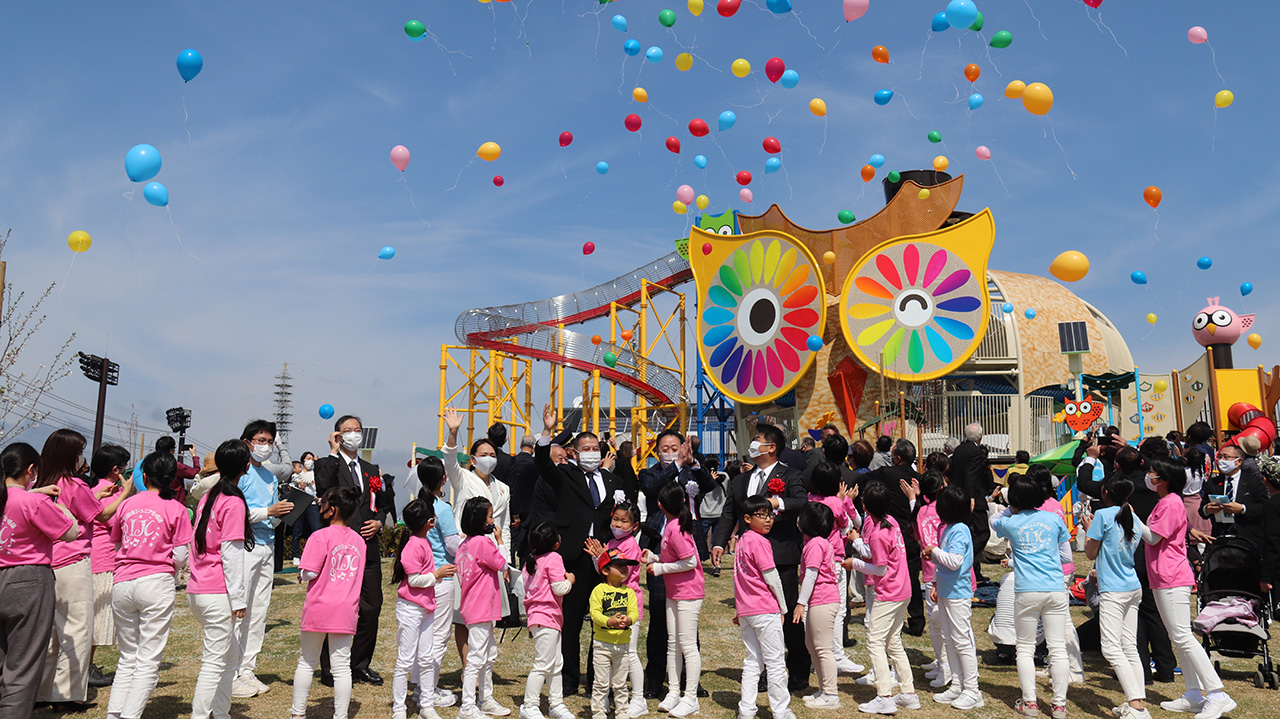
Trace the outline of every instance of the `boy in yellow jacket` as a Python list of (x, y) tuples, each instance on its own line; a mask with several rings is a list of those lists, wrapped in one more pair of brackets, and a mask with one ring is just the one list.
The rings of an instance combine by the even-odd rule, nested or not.
[(614, 694), (613, 707), (626, 708), (629, 702), (627, 685), (629, 662), (630, 627), (638, 620), (638, 597), (625, 583), (629, 565), (637, 565), (636, 560), (625, 559), (617, 549), (610, 549), (597, 557), (597, 566), (605, 582), (597, 585), (590, 595), (589, 606), (593, 627), (593, 657), (595, 677), (591, 698), (592, 719), (606, 719), (605, 701), (612, 686)]

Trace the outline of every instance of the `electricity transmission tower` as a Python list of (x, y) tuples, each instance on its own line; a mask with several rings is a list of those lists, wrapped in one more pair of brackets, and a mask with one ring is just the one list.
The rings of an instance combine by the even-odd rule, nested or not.
[(292, 379), (287, 367), (287, 363), (284, 363), (282, 371), (276, 376), (275, 391), (275, 398), (276, 411), (275, 420), (277, 431), (277, 445), (284, 447), (288, 447), (288, 437), (291, 429)]

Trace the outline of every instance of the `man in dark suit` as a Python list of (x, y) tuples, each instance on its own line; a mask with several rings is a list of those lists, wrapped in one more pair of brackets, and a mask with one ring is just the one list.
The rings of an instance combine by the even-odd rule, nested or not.
[[(922, 636), (925, 624), (923, 595), (919, 579), (921, 570), (921, 549), (915, 535), (915, 498), (908, 494), (913, 483), (918, 483), (922, 476), (911, 468), (916, 459), (915, 445), (907, 440), (899, 440), (891, 450), (892, 465), (874, 470), (862, 475), (862, 488), (873, 482), (883, 482), (888, 488), (892, 499), (890, 513), (898, 523), (903, 535), (912, 593), (908, 606), (908, 616), (903, 630), (915, 636)], [(980, 545), (974, 540), (975, 556)]]
[(557, 414), (549, 403), (543, 410), (544, 430), (537, 443), (534, 456), (539, 475), (556, 494), (557, 503), (554, 520), (561, 536), (560, 554), (567, 570), (577, 577), (573, 587), (563, 600), (562, 653), (564, 664), (561, 676), (564, 696), (576, 694), (581, 682), (580, 634), (592, 590), (600, 581), (591, 556), (584, 551), (584, 542), (590, 537), (606, 542), (612, 538), (610, 523), (616, 498), (622, 494), (620, 480), (610, 471), (600, 467), (601, 455), (599, 440), (593, 433), (583, 431), (573, 441), (576, 461), (557, 465), (551, 457), (551, 442)]
[(965, 427), (965, 440), (952, 453), (948, 473), (949, 484), (963, 488), (971, 502), (972, 511), (969, 521), (974, 550), (974, 571), (979, 581), (985, 580), (980, 568), (982, 551), (990, 538), (990, 527), (988, 513), (987, 498), (991, 493), (992, 477), (988, 459), (988, 450), (981, 443), (983, 432), (981, 425), (974, 423)]
[[(1201, 516), (1213, 520), (1212, 532), (1214, 537), (1233, 535), (1241, 536), (1260, 549), (1264, 546), (1263, 511), (1269, 496), (1269, 492), (1255, 470), (1251, 470), (1243, 464), (1245, 456), (1240, 446), (1231, 442), (1218, 451), (1216, 462), (1219, 475), (1213, 486), (1206, 482), (1202, 492)], [(1228, 497), (1228, 502), (1211, 503), (1209, 497), (1214, 495)]]
[[(361, 491), (361, 501), (357, 512), (348, 525), (357, 530), (366, 541), (366, 558), (359, 601), (357, 626), (350, 653), (353, 682), (381, 685), (384, 679), (369, 666), (376, 644), (378, 625), (382, 602), (382, 577), (378, 536), (383, 526), (390, 503), (388, 488), (384, 486), (378, 466), (361, 459), (358, 454), (362, 441), (362, 423), (358, 416), (344, 415), (335, 422), (335, 430), (328, 439), (331, 450), (330, 456), (315, 461), (313, 468), (317, 498), (322, 498), (328, 490), (337, 487), (353, 487)], [(322, 682), (332, 683), (327, 646), (321, 652)]]
[[(791, 616), (798, 601), (799, 589), (799, 568), (803, 540), (795, 522), (798, 512), (809, 502), (799, 469), (790, 467), (777, 460), (785, 442), (785, 435), (777, 426), (758, 425), (750, 450), (754, 466), (744, 464), (744, 471), (731, 480), (722, 515), (716, 529), (711, 557), (713, 565), (718, 567), (731, 536), (749, 531), (743, 519), (745, 500), (751, 496), (767, 497), (777, 513), (773, 527), (767, 537), (771, 546), (787, 605), (787, 617)], [(789, 678), (788, 687), (793, 693), (807, 688), (810, 672), (810, 658), (805, 644), (803, 624), (784, 621), (783, 629)], [(771, 482), (779, 491), (770, 490)]]
[(528, 522), (532, 507), (536, 485), (539, 478), (534, 458), (535, 438), (531, 435), (526, 435), (521, 439), (520, 450), (512, 459), (512, 464), (508, 478), (510, 488), (511, 544), (522, 562), (527, 552), (526, 539), (529, 530), (533, 526)]
[(505, 449), (508, 437), (508, 431), (505, 424), (498, 422), (489, 427), (487, 431), (487, 437), (493, 445), (497, 461), (492, 476), (510, 486), (511, 480), (510, 476), (513, 466), (514, 460), (513, 456), (507, 453)]

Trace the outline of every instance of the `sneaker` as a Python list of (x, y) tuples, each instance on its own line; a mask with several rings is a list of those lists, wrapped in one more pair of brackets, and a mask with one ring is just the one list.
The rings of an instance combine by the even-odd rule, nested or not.
[(433, 705), (436, 707), (449, 707), (454, 706), (457, 702), (457, 696), (451, 692), (446, 690), (438, 689), (435, 692)]
[(897, 706), (908, 709), (917, 710), (921, 708), (917, 693), (912, 693), (908, 694), (904, 693), (899, 693), (893, 697), (893, 701)]
[(841, 708), (841, 702), (838, 695), (830, 695), (822, 694), (820, 698), (816, 698), (807, 702), (807, 706), (812, 709), (820, 710), (831, 709), (837, 709)]
[(506, 716), (512, 713), (511, 709), (501, 705), (494, 698), (490, 697), (479, 705), (479, 710), (484, 714), (490, 716)]
[(559, 704), (550, 708), (547, 716), (551, 719), (574, 719), (574, 716), (570, 710), (563, 704)]
[(1127, 704), (1116, 706), (1111, 708), (1111, 714), (1116, 717), (1123, 717), (1129, 708)]
[(1033, 702), (1028, 703), (1019, 698), (1015, 703), (1015, 711), (1020, 715), (1024, 717), (1033, 718), (1040, 717), (1040, 712), (1037, 703)]
[(825, 696), (821, 690), (811, 695), (806, 695), (802, 697), (802, 701), (807, 705), (812, 702), (817, 700)]
[(775, 715), (773, 719), (797, 719), (796, 715), (792, 711), (787, 709), (784, 714), (780, 715)]
[(1199, 703), (1193, 702), (1185, 696), (1183, 696), (1169, 701), (1161, 702), (1162, 709), (1173, 712), (1192, 713), (1199, 714), (1204, 707), (1205, 703), (1203, 700)]
[(874, 672), (869, 672), (868, 673), (856, 679), (855, 684), (863, 686), (875, 686)]
[(663, 700), (659, 704), (657, 708), (662, 712), (670, 712), (681, 702), (681, 696), (679, 692), (669, 692)]
[(1051, 711), (1052, 719), (1066, 719), (1068, 715), (1068, 711), (1064, 705), (1053, 705)]
[(1195, 719), (1217, 719), (1237, 708), (1237, 703), (1223, 692), (1216, 692), (1206, 698), (1202, 710), (1195, 715)]
[(529, 707), (521, 706), (519, 710), (519, 715), (520, 719), (546, 719), (538, 707)]
[(960, 697), (951, 703), (952, 708), (963, 711), (984, 707), (985, 703), (981, 692), (971, 692), (967, 691), (961, 693)]
[[(926, 672), (931, 672), (937, 669), (938, 663), (936, 660), (934, 660), (922, 666), (921, 668), (926, 670)], [(930, 678), (928, 674), (925, 675)]]
[(93, 664), (90, 669), (88, 679), (88, 686), (96, 688), (104, 688), (112, 685), (112, 680), (106, 678), (100, 666)]
[(628, 715), (629, 719), (636, 719), (647, 714), (649, 712), (646, 700), (641, 696), (632, 699), (628, 706)]
[(701, 710), (697, 698), (683, 698), (670, 712), (672, 717), (682, 718), (696, 714)]
[(391, 719), (407, 719), (407, 711), (403, 709), (398, 710), (393, 710), (391, 717)]
[(930, 681), (930, 686), (934, 688), (941, 688), (950, 685), (952, 681), (951, 677), (939, 676)]
[(256, 683), (248, 681), (244, 676), (237, 676), (232, 683), (232, 697), (237, 698), (249, 698), (257, 696), (259, 692)]
[(925, 673), (925, 678), (929, 679), (933, 679), (937, 677), (939, 671), (937, 667), (935, 661), (935, 666), (927, 671)]
[(433, 707), (421, 707), (418, 715), (419, 719), (441, 719)]
[(865, 667), (846, 657), (837, 660), (837, 669), (838, 673), (856, 674), (865, 671)]
[(1069, 683), (1073, 685), (1083, 685), (1086, 681), (1083, 672), (1072, 672), (1069, 679)]
[(457, 715), (458, 719), (485, 719), (486, 715), (475, 705), (461, 707)]
[(1151, 715), (1148, 709), (1145, 707), (1141, 709), (1135, 709), (1126, 704), (1123, 708), (1125, 711), (1124, 717), (1127, 719), (1151, 719)]
[(249, 681), (255, 685), (259, 694), (265, 694), (270, 691), (270, 687), (266, 684), (262, 682), (251, 672), (244, 672), (242, 675)]
[(1046, 678), (1050, 677), (1049, 668), (1046, 666), (1036, 668), (1036, 676), (1040, 678)]
[(871, 701), (859, 705), (859, 711), (871, 714), (896, 714), (898, 706), (891, 697), (878, 696)]
[(933, 699), (935, 702), (943, 704), (950, 704), (960, 697), (962, 693), (961, 689), (957, 685), (952, 685), (951, 687), (942, 693), (934, 694)]

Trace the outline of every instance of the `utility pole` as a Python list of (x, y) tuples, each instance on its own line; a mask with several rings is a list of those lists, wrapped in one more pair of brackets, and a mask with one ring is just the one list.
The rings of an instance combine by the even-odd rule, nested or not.
[(287, 363), (284, 363), (282, 371), (276, 377), (275, 390), (277, 445), (283, 447), (288, 447), (288, 438), (291, 427), (291, 414), (292, 378), (287, 369)]
[(93, 443), (93, 451), (96, 452), (101, 447), (106, 399), (106, 391), (108, 386), (118, 386), (119, 365), (104, 357), (79, 352), (78, 356), (81, 369), (85, 377), (99, 383), (99, 391)]
[(185, 450), (185, 431), (191, 427), (191, 411), (180, 407), (175, 407), (166, 411), (166, 417), (167, 423), (171, 430), (179, 433), (177, 454), (180, 458)]

